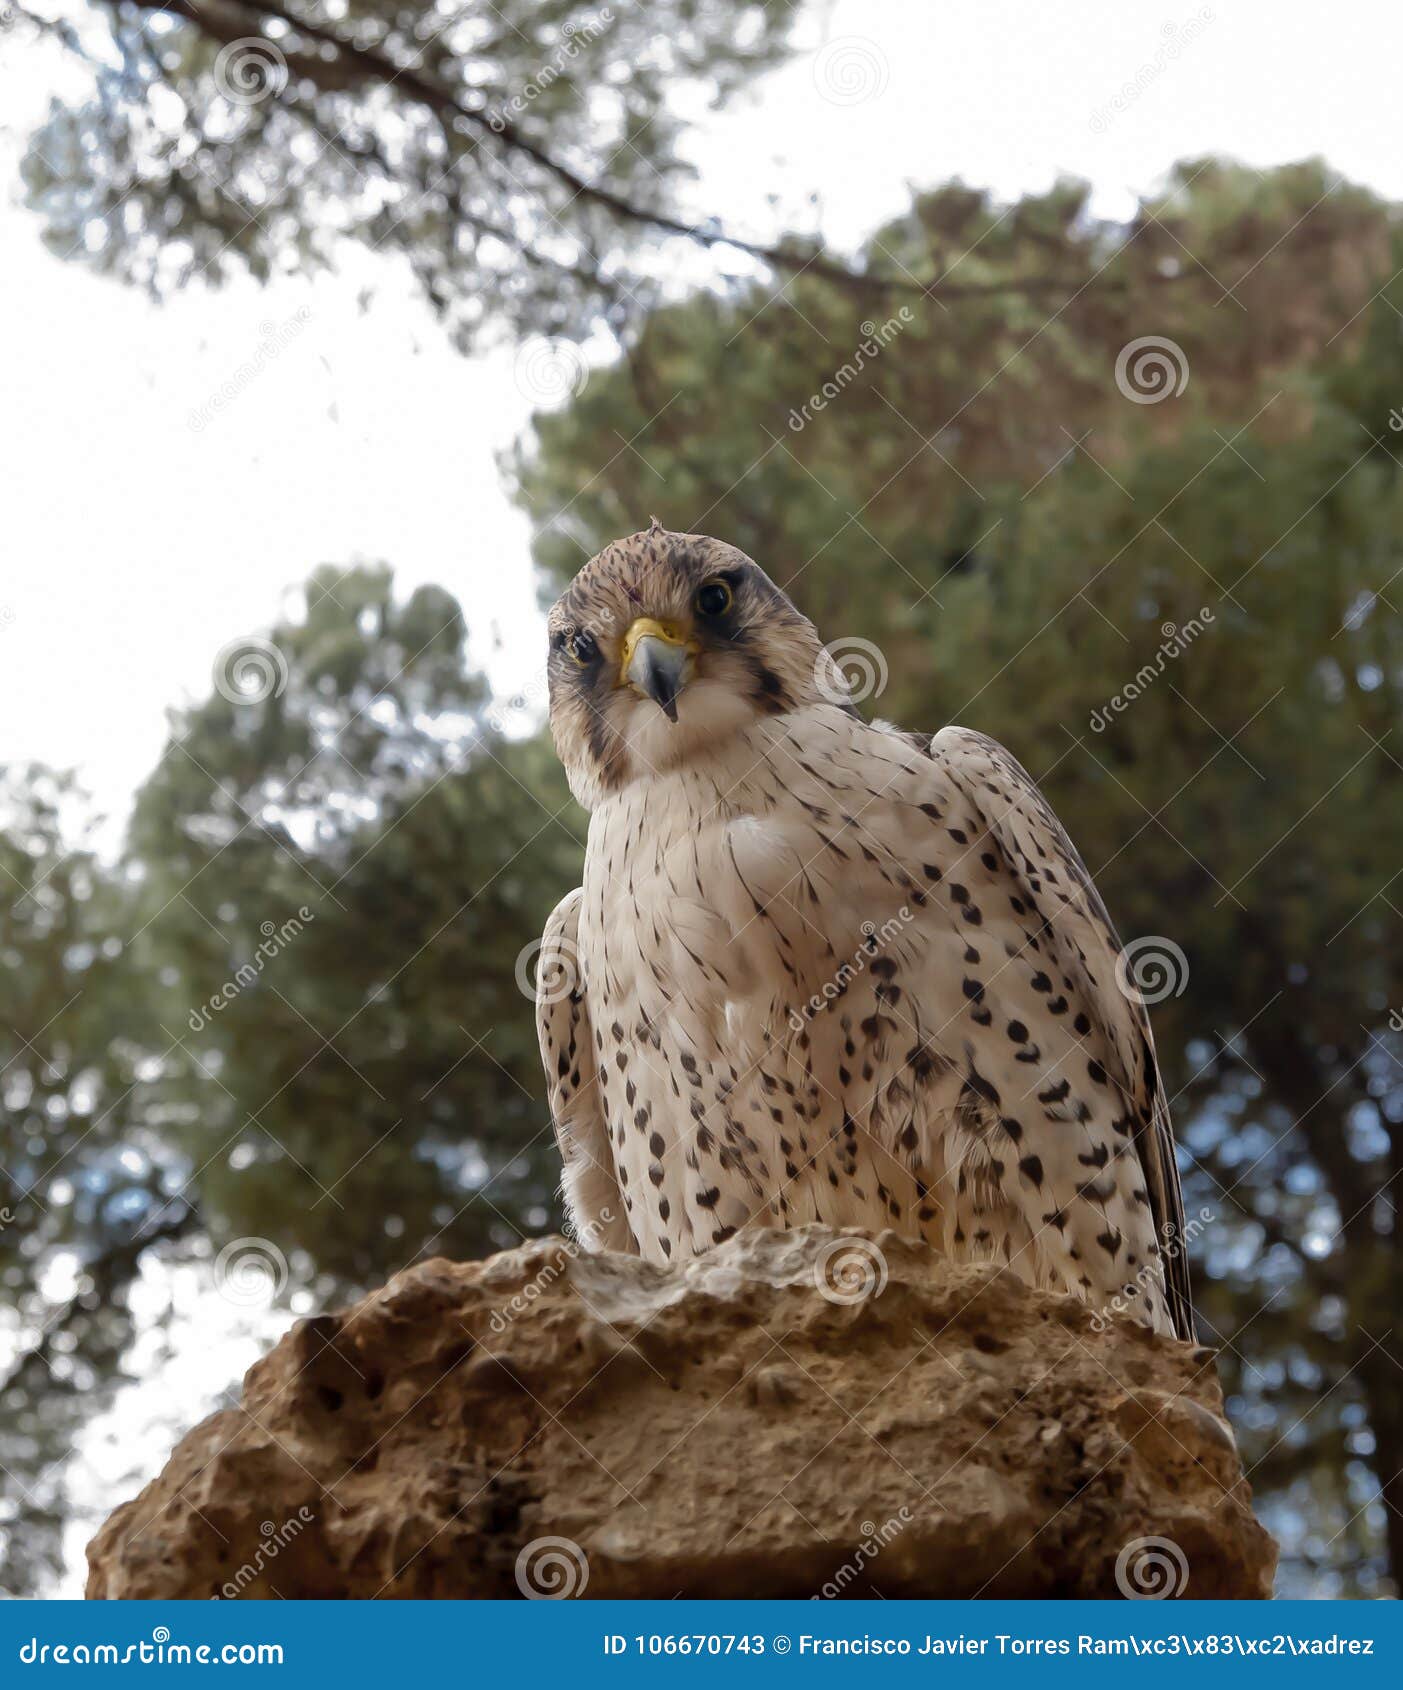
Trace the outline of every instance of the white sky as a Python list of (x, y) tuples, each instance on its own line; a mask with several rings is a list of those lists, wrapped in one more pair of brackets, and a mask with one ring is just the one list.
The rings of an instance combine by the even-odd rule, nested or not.
[[(522, 429), (529, 411), (508, 353), (470, 362), (453, 355), (423, 312), (390, 289), (364, 316), (350, 279), (187, 294), (160, 306), (47, 254), (9, 185), (0, 194), (0, 273), (5, 358), (0, 368), (0, 762), (28, 758), (79, 768), (103, 805), (119, 817), (161, 748), (166, 705), (207, 692), (212, 656), (225, 641), (270, 625), (284, 593), (320, 561), (386, 559), (402, 584), (439, 580), (464, 600), (477, 654), (506, 693), (536, 671), (541, 632), (529, 570), (526, 525), (502, 497), (493, 455)], [(1396, 69), (1403, 60), (1403, 9), (1388, 3), (1199, 7), (1170, 0), (1097, 0), (1071, 8), (1017, 0), (840, 0), (806, 20), (812, 51), (770, 79), (747, 107), (711, 118), (693, 151), (703, 173), (689, 208), (753, 233), (772, 233), (770, 195), (796, 219), (816, 191), (830, 236), (848, 246), (904, 203), (909, 189), (957, 176), (1011, 198), (1070, 172), (1092, 180), (1099, 212), (1124, 216), (1177, 158), (1217, 151), (1263, 167), (1319, 153), (1344, 174), (1403, 200)], [(149, 1472), (162, 1457), (172, 1402), (198, 1417), (208, 1391), (243, 1369), (260, 1337), (292, 1318), (286, 1310), (211, 1323), (212, 1302), (181, 1283), (155, 1289), (182, 1304), (171, 1335), (178, 1351), (198, 1356), (197, 1376), (159, 1368), (84, 1436), (80, 1450), (94, 1515), (74, 1521), (68, 1592), (81, 1583), (80, 1547), (136, 1446)], [(0, 37), (0, 166), (15, 153), (55, 85), (77, 86), (57, 51), (24, 52), (14, 32)], [(287, 326), (305, 309), (305, 324), (235, 401), (198, 431), (188, 421), (255, 351), (270, 325)], [(1193, 17), (1201, 32), (1115, 112), (1111, 103)]]
[[(507, 354), (470, 362), (452, 354), (426, 315), (391, 287), (367, 316), (358, 312), (351, 280), (191, 292), (160, 306), (48, 254), (9, 189), (0, 204), (5, 341), (0, 418), (0, 488), (5, 516), (0, 582), (0, 761), (29, 757), (80, 768), (103, 804), (118, 815), (159, 751), (166, 704), (207, 691), (212, 654), (227, 640), (270, 624), (284, 592), (318, 562), (383, 557), (405, 583), (440, 580), (464, 598), (478, 655), (507, 692), (538, 666), (539, 624), (528, 569), (526, 525), (501, 496), (492, 453), (517, 435), (529, 411)], [(1403, 56), (1403, 13), (1386, 2), (1319, 9), (1291, 0), (1264, 9), (1125, 0), (1052, 8), (1024, 0), (918, 5), (897, 0), (841, 0), (806, 19), (807, 38), (820, 48), (772, 77), (749, 107), (712, 118), (694, 150), (702, 171), (694, 206), (767, 234), (771, 194), (796, 217), (815, 190), (832, 237), (847, 244), (903, 203), (908, 188), (956, 176), (1012, 197), (1071, 171), (1094, 181), (1099, 210), (1119, 215), (1180, 156), (1218, 150), (1263, 166), (1321, 152), (1343, 173), (1403, 198), (1396, 73)], [(56, 49), (23, 50), (16, 31), (0, 38), (0, 147), (11, 154), (68, 68)], [(196, 432), (188, 419), (257, 349), (266, 325), (288, 325), (305, 308), (307, 323), (224, 412)], [(1199, 34), (1118, 114), (1109, 103), (1192, 17), (1205, 18)]]

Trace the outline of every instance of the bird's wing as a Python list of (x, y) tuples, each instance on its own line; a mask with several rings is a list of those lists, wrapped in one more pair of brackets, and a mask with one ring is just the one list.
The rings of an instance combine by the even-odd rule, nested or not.
[(575, 1235), (589, 1251), (613, 1250), (637, 1254), (617, 1179), (597, 1081), (596, 1051), (578, 943), (578, 918), (584, 890), (577, 888), (561, 901), (546, 922), (537, 963), (537, 1031), (554, 1127), (563, 1165), (562, 1189)]
[(1038, 935), (1089, 1010), (1093, 1024), (1089, 1042), (1105, 1052), (1105, 1065), (1134, 1112), (1134, 1138), (1164, 1270), (1166, 1298), (1178, 1336), (1194, 1338), (1181, 1192), (1169, 1111), (1158, 1067), (1148, 1015), (1126, 967), (1123, 949), (1097, 890), (1068, 835), (1026, 771), (1008, 751), (989, 737), (958, 727), (947, 727), (930, 740), (930, 755), (978, 813), (999, 848), (1005, 871), (1018, 879), (1018, 895), (1041, 922)]

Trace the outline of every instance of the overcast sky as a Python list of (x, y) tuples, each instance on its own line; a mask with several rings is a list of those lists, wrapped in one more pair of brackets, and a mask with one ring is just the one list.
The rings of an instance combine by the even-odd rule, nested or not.
[[(526, 525), (500, 493), (493, 452), (516, 435), (529, 412), (508, 355), (470, 361), (454, 356), (424, 313), (390, 285), (368, 315), (358, 312), (352, 279), (187, 294), (160, 306), (45, 252), (8, 172), (0, 219), (6, 308), (0, 455), (6, 534), (0, 577), (0, 761), (29, 757), (80, 768), (103, 804), (119, 815), (160, 749), (165, 705), (207, 691), (212, 654), (227, 640), (271, 623), (283, 592), (318, 561), (385, 558), (404, 582), (439, 579), (464, 598), (479, 655), (507, 691), (538, 663), (539, 623), (529, 574)], [(894, 0), (843, 0), (806, 18), (807, 53), (762, 85), (751, 104), (713, 118), (693, 149), (702, 172), (694, 206), (764, 233), (770, 193), (796, 212), (816, 190), (831, 237), (849, 245), (919, 186), (957, 175), (1007, 196), (1045, 187), (1062, 171), (1091, 179), (1099, 211), (1124, 215), (1176, 158), (1215, 150), (1264, 166), (1320, 152), (1343, 173), (1403, 198), (1396, 78), (1403, 20), (1395, 4), (1346, 4), (1328, 12), (1291, 0), (1263, 9), (1118, 0), (1055, 9), (1018, 0), (913, 5)], [(0, 99), (7, 163), (54, 87), (79, 75), (55, 49), (21, 49), (14, 30), (0, 38)], [(189, 420), (256, 350), (273, 324), (285, 348), (228, 408), (197, 430)], [(1126, 100), (1121, 91), (1157, 61), (1163, 67)]]
[[(356, 308), (357, 278), (187, 294), (160, 306), (47, 254), (15, 196), (11, 162), (54, 87), (81, 85), (56, 49), (22, 55), (15, 31), (0, 37), (0, 150), (8, 184), (0, 203), (5, 352), (0, 420), (0, 762), (27, 757), (80, 769), (102, 804), (119, 817), (160, 749), (166, 705), (207, 692), (213, 653), (230, 638), (269, 626), (285, 591), (320, 561), (385, 558), (403, 583), (440, 580), (464, 599), (479, 656), (504, 692), (515, 691), (539, 666), (540, 623), (529, 573), (526, 525), (500, 493), (493, 454), (519, 432), (530, 409), (508, 354), (470, 362), (451, 354), (424, 313), (389, 286), (368, 316)], [(1263, 167), (1319, 153), (1344, 174), (1403, 200), (1396, 78), (1403, 55), (1403, 16), (1395, 4), (1203, 6), (1120, 0), (1056, 8), (1024, 1), (842, 0), (805, 21), (810, 50), (761, 86), (751, 104), (712, 119), (693, 150), (702, 173), (691, 208), (761, 234), (770, 232), (769, 194), (794, 213), (817, 191), (830, 237), (850, 246), (918, 187), (956, 176), (1011, 198), (1071, 172), (1093, 181), (1097, 211), (1123, 217), (1178, 157), (1221, 152)], [(289, 1314), (222, 1308), (179, 1275), (151, 1289), (153, 1308), (177, 1300), (173, 1342), (198, 1368), (157, 1368), (85, 1433), (79, 1452), (92, 1511), (73, 1522), (68, 1592), (80, 1585), (81, 1547), (128, 1463), (153, 1473), (166, 1455), (173, 1402), (187, 1423), (206, 1410), (209, 1379), (234, 1377)], [(282, 350), (231, 405), (196, 429), (190, 421), (265, 339), (271, 324)]]

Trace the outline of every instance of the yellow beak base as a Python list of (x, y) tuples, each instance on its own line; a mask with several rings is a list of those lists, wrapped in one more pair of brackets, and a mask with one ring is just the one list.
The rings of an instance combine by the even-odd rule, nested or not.
[(693, 643), (675, 623), (659, 621), (653, 618), (641, 617), (632, 622), (625, 635), (621, 652), (619, 675), (619, 685), (630, 685), (629, 673), (639, 641), (647, 636), (689, 651), (696, 649)]

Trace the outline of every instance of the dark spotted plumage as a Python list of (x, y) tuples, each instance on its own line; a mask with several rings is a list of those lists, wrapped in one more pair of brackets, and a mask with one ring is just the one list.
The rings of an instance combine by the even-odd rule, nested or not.
[[(573, 974), (573, 992), (542, 989), (540, 1035), (573, 1218), (593, 1247), (629, 1248), (657, 1261), (703, 1251), (742, 1226), (895, 1225), (958, 1257), (998, 1261), (1026, 1280), (1120, 1307), (1164, 1331), (1192, 1334), (1179, 1193), (1169, 1121), (1144, 1008), (1115, 984), (1119, 945), (1079, 857), (1024, 770), (994, 741), (957, 727), (924, 737), (864, 723), (845, 701), (832, 702), (818, 635), (764, 574), (733, 547), (656, 528), (613, 545), (587, 566), (550, 616), (552, 727), (574, 791), (592, 811), (584, 883), (552, 914), (544, 944)], [(629, 662), (641, 621), (664, 632), (681, 682), (676, 694), (649, 695)], [(568, 641), (583, 630), (589, 662), (572, 657)]]

